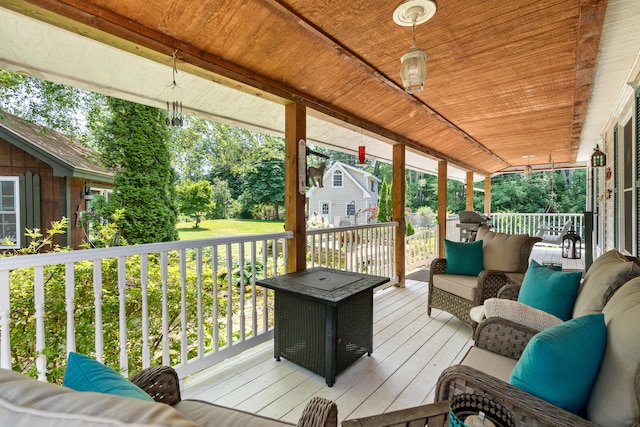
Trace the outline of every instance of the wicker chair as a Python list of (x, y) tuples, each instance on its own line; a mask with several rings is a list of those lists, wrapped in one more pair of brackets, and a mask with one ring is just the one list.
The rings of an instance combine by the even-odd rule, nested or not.
[[(461, 364), (445, 369), (437, 381), (435, 402), (451, 399), (455, 395), (463, 393), (472, 393), (490, 396), (514, 415), (517, 426), (594, 426), (598, 425), (576, 414), (564, 410), (550, 403), (513, 386), (493, 376), (475, 368)], [(519, 359), (527, 343), (538, 331), (504, 319), (493, 318), (486, 320), (479, 325), (476, 334), (476, 347), (513, 359)], [(640, 368), (635, 377), (635, 386), (636, 398), (640, 398)]]
[[(131, 378), (131, 381), (143, 389), (157, 402), (161, 402), (173, 406), (178, 405), (182, 402), (190, 402), (188, 401), (182, 401), (180, 392), (179, 379), (177, 373), (173, 368), (165, 366), (153, 367), (145, 369)], [(307, 403), (297, 424), (298, 427), (337, 427), (337, 407), (334, 402), (320, 397), (314, 397)], [(195, 401), (190, 401), (200, 405), (208, 405), (214, 410), (221, 407), (207, 402)], [(223, 409), (227, 411), (235, 411), (229, 408)], [(244, 413), (246, 416), (251, 414)], [(190, 414), (183, 414), (187, 416)]]
[[(482, 305), (485, 299), (496, 297), (500, 289), (509, 283), (506, 273), (523, 273), (528, 269), (529, 258), (534, 245), (542, 239), (538, 237), (529, 237), (525, 235), (509, 235), (502, 233), (494, 233), (485, 228), (480, 228), (477, 235), (477, 240), (483, 240), (483, 250), (485, 254), (489, 251), (493, 259), (487, 259), (486, 254), (484, 259), (485, 269), (474, 279), (470, 280), (468, 276), (445, 275), (446, 267), (446, 258), (437, 258), (432, 261), (430, 270), (427, 314), (431, 315), (431, 309), (436, 308), (452, 314), (475, 329), (476, 322), (471, 319), (469, 313), (471, 308)], [(472, 299), (462, 295), (470, 292), (458, 292), (453, 288), (439, 284), (447, 277), (447, 282), (454, 280), (459, 280), (463, 283), (462, 288), (475, 287)], [(515, 267), (509, 270), (493, 269), (493, 265), (501, 265), (503, 259), (495, 260), (503, 257), (517, 258), (516, 262), (510, 262)], [(499, 253), (504, 246), (504, 254)], [(438, 275), (442, 275), (439, 279)]]

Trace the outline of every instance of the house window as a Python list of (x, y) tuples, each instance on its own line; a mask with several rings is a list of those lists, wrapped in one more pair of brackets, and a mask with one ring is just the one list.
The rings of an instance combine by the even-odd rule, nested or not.
[(343, 175), (342, 171), (335, 171), (333, 174), (332, 186), (335, 187), (343, 187)]
[(320, 203), (321, 209), (321, 215), (329, 215), (329, 203), (327, 202), (322, 202)]
[(370, 190), (371, 192), (375, 192), (375, 182), (372, 181), (370, 186)]
[[(0, 248), (14, 247), (19, 247), (19, 243), (17, 232), (20, 228), (19, 221), (19, 206), (18, 177), (0, 177)], [(15, 245), (6, 245), (4, 241), (7, 239)]]
[(355, 214), (355, 202), (351, 202), (346, 205), (346, 215), (349, 216), (354, 216)]

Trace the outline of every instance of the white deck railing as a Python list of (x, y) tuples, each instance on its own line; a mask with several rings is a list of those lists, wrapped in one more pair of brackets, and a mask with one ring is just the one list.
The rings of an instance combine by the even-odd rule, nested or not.
[[(182, 377), (271, 338), (272, 302), (264, 288), (254, 285), (260, 278), (282, 274), (287, 256), (284, 241), (292, 236), (291, 232), (185, 241), (9, 257), (0, 259), (0, 367), (35, 373), (43, 381), (59, 363), (55, 353), (75, 351), (92, 354), (99, 360), (119, 368), (126, 377), (131, 367), (137, 370), (153, 363), (175, 366)], [(33, 350), (27, 355), (13, 351), (10, 337)], [(66, 311), (66, 320), (61, 314)]]
[[(74, 351), (92, 355), (109, 366), (118, 367), (124, 375), (155, 364), (174, 366), (182, 378), (267, 340), (273, 336), (273, 293), (255, 284), (258, 279), (283, 274), (286, 263), (286, 239), (293, 237), (291, 232), (273, 234), (197, 240), (29, 255), (0, 258), (0, 367), (31, 373), (41, 380), (59, 381), (67, 352)], [(371, 225), (308, 231), (308, 266), (318, 265), (396, 278), (393, 238), (396, 222)]]
[(385, 223), (307, 230), (308, 260), (309, 267), (322, 266), (330, 268), (389, 277), (397, 280), (397, 276), (395, 264), (395, 228), (398, 224), (394, 222)]
[(418, 267), (429, 265), (432, 260), (439, 256), (439, 247), (437, 238), (438, 234), (438, 227), (434, 227), (429, 229), (418, 232), (405, 238), (405, 265), (408, 272)]
[(490, 217), (495, 231), (513, 234), (528, 234), (532, 236), (536, 235), (540, 227), (549, 228), (562, 229), (563, 225), (568, 221), (572, 222), (574, 229), (579, 236), (584, 239), (584, 215), (581, 213), (535, 213), (531, 214), (523, 213), (492, 213)]

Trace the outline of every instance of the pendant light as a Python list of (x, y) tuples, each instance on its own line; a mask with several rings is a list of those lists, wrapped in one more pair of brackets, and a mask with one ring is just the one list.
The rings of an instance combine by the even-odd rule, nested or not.
[(406, 0), (394, 10), (393, 17), (395, 23), (401, 26), (412, 26), (412, 44), (408, 51), (401, 58), (401, 67), (400, 72), (402, 81), (406, 92), (410, 94), (418, 93), (422, 91), (427, 77), (427, 53), (417, 47), (415, 36), (415, 30), (416, 26), (427, 21), (432, 18), (436, 10), (436, 3), (430, 0)]

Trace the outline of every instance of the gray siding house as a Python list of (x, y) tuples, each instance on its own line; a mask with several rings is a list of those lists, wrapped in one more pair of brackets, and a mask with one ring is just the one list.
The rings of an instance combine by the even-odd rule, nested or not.
[(358, 168), (337, 161), (325, 171), (322, 179), (323, 187), (311, 186), (306, 194), (309, 220), (315, 218), (316, 214), (330, 224), (336, 226), (366, 223), (366, 215), (362, 214), (363, 209), (378, 206), (380, 180), (370, 173)]

